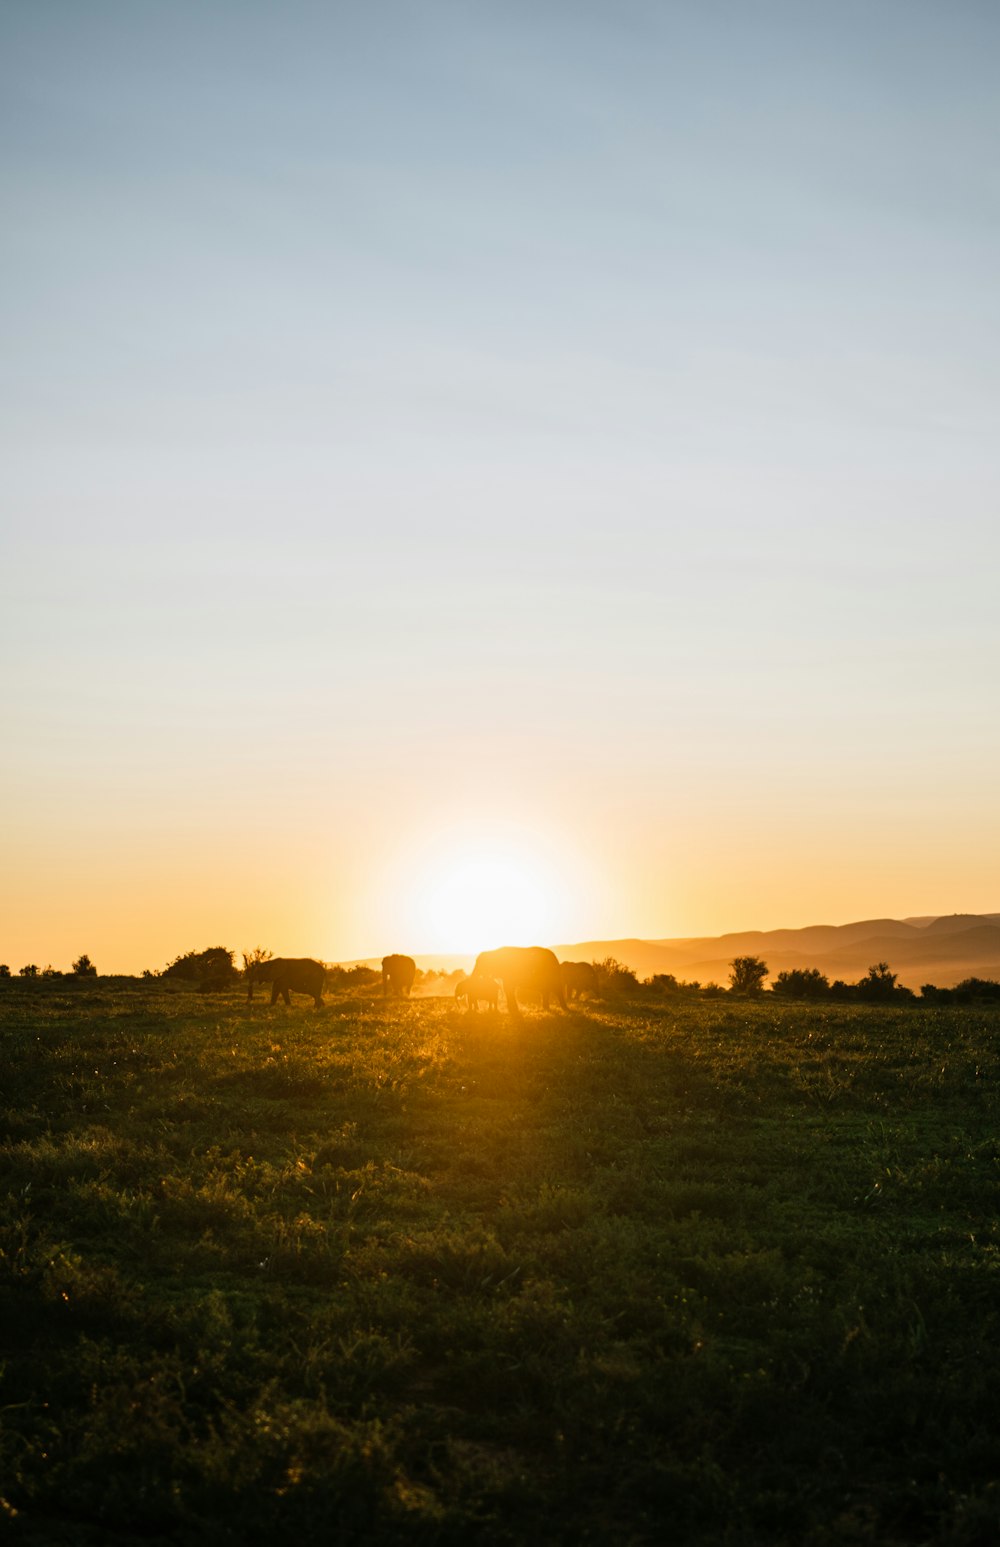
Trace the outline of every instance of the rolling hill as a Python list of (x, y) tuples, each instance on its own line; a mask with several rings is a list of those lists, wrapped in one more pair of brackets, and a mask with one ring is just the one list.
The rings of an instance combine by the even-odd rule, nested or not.
[(731, 959), (739, 955), (756, 955), (767, 961), (771, 978), (781, 971), (814, 966), (832, 979), (857, 980), (874, 962), (887, 961), (901, 983), (916, 989), (928, 981), (947, 988), (969, 976), (1000, 978), (1000, 912), (980, 915), (966, 914), (914, 919), (874, 919), (839, 925), (814, 925), (797, 929), (749, 930), (717, 936), (655, 940), (627, 939), (586, 941), (554, 947), (561, 959), (599, 960), (612, 955), (644, 977), (657, 973), (672, 973), (680, 979), (727, 983)]
[[(876, 962), (887, 961), (901, 983), (918, 990), (925, 982), (948, 988), (970, 976), (1000, 979), (1000, 916), (1000, 912), (892, 919), (881, 918), (836, 925), (820, 925), (764, 931), (746, 930), (713, 937), (686, 937), (650, 940), (631, 937), (557, 944), (553, 948), (561, 960), (601, 960), (612, 956), (645, 978), (657, 973), (671, 973), (681, 980), (727, 984), (731, 960), (738, 955), (758, 955), (767, 962), (771, 981), (781, 971), (815, 966), (832, 980), (856, 981)], [(424, 971), (470, 970), (474, 957), (461, 953), (416, 954), (417, 965)], [(379, 958), (341, 964), (379, 967)]]

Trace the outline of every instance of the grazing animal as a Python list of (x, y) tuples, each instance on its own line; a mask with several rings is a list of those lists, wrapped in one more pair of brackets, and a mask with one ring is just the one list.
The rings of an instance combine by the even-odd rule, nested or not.
[(558, 960), (551, 949), (536, 947), (507, 947), (481, 953), (476, 960), (473, 975), (500, 979), (511, 1014), (519, 1014), (518, 993), (539, 994), (543, 1009), (548, 1010), (550, 997), (555, 997), (565, 1011), (566, 1004)]
[(456, 999), (465, 997), (469, 1009), (478, 1009), (480, 1001), (486, 1001), (490, 1009), (497, 1011), (500, 987), (494, 979), (474, 974), (473, 976), (460, 978), (456, 984), (455, 993)]
[(317, 1009), (323, 1006), (322, 993), (326, 977), (326, 970), (323, 964), (313, 959), (274, 958), (254, 965), (248, 995), (251, 999), (254, 981), (270, 981), (272, 985), (270, 1004), (275, 1005), (281, 996), (287, 1006), (291, 1006), (290, 991), (312, 995)]
[(382, 959), (382, 976), (383, 994), (386, 998), (391, 991), (409, 997), (416, 973), (416, 964), (411, 957), (399, 954), (391, 954)]
[(594, 966), (588, 962), (562, 962), (560, 968), (563, 986), (568, 1000), (578, 999), (583, 992), (595, 996), (598, 991), (598, 981)]

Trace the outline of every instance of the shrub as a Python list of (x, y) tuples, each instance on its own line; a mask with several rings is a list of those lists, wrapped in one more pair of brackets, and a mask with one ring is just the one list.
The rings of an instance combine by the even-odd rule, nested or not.
[(88, 955), (84, 952), (72, 965), (72, 971), (74, 975), (83, 977), (86, 976), (97, 976), (97, 971), (96, 967), (92, 962)]
[(882, 961), (871, 966), (866, 976), (858, 981), (856, 987), (858, 998), (869, 1001), (878, 1001), (893, 997), (898, 975), (891, 972), (887, 962)]
[(851, 996), (863, 1002), (910, 1001), (915, 1000), (915, 994), (910, 988), (898, 984), (897, 975), (891, 972), (887, 963), (881, 962), (870, 967), (867, 975), (854, 986)]
[(37, 978), (39, 974), (39, 970), (36, 964), (28, 964), (23, 966), (19, 971), (19, 975), (29, 978)]
[(620, 994), (633, 991), (638, 988), (638, 980), (635, 972), (613, 957), (608, 957), (602, 961), (593, 963), (599, 990), (602, 994)]
[(381, 973), (376, 969), (370, 968), (363, 965), (359, 965), (349, 968), (335, 965), (327, 969), (327, 979), (330, 986), (345, 987), (371, 986), (381, 982)]
[(0, 979), (6, 978), (10, 978), (11, 974), (9, 965), (4, 963), (0, 963)]
[(971, 977), (961, 981), (955, 986), (954, 993), (959, 1002), (971, 1002), (975, 1000), (1000, 1001), (1000, 981)]
[(730, 988), (733, 993), (754, 994), (761, 992), (768, 973), (767, 964), (760, 957), (746, 955), (734, 958), (730, 964)]
[(772, 986), (772, 993), (791, 998), (816, 999), (829, 996), (831, 989), (828, 978), (816, 968), (784, 970), (778, 974)]
[(1000, 981), (970, 977), (957, 984), (952, 988), (939, 988), (932, 984), (923, 985), (920, 990), (922, 998), (928, 1003), (939, 1004), (955, 1003), (965, 1005), (981, 1002), (1000, 1002)]
[(201, 985), (223, 986), (235, 980), (236, 972), (232, 951), (222, 947), (214, 947), (199, 952), (191, 951), (175, 958), (164, 970), (161, 976), (191, 982)]

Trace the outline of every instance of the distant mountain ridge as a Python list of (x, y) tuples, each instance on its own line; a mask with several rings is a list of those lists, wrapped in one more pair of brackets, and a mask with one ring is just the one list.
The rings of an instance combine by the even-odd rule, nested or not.
[(727, 984), (731, 959), (739, 955), (756, 955), (767, 961), (771, 980), (781, 971), (815, 967), (832, 979), (857, 980), (877, 961), (887, 961), (902, 983), (915, 989), (928, 982), (947, 988), (969, 976), (1000, 978), (1000, 913), (961, 914), (902, 919), (880, 918), (845, 924), (734, 932), (715, 937), (688, 937), (654, 940), (629, 939), (595, 940), (555, 946), (560, 959), (600, 960), (611, 955), (643, 977), (670, 972), (680, 979)]
[[(948, 988), (971, 976), (1000, 980), (1000, 912), (991, 913), (871, 919), (844, 924), (741, 931), (714, 937), (680, 937), (650, 940), (635, 938), (606, 939), (554, 945), (560, 960), (601, 960), (612, 956), (644, 978), (657, 973), (671, 973), (681, 980), (728, 984), (730, 961), (737, 955), (756, 955), (767, 961), (770, 982), (779, 972), (814, 966), (832, 980), (857, 981), (875, 962), (886, 961), (904, 986), (919, 989), (925, 982)], [(470, 969), (474, 955), (436, 952), (414, 955), (420, 970)], [(380, 966), (380, 959), (369, 958), (342, 965)]]

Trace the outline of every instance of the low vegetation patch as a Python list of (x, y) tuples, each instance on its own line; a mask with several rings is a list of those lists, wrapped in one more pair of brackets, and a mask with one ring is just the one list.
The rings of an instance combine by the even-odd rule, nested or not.
[(0, 1494), (6, 1535), (20, 1543), (474, 1542), (992, 1545), (1000, 1509), (994, 1411), (1000, 1373), (999, 1006), (788, 1003), (778, 997), (614, 997), (547, 1014), (466, 1013), (449, 997), (386, 1001), (366, 983), (336, 983), (324, 1009), (247, 1004), (240, 986), (203, 998), (168, 983), (11, 979), (0, 985)]

